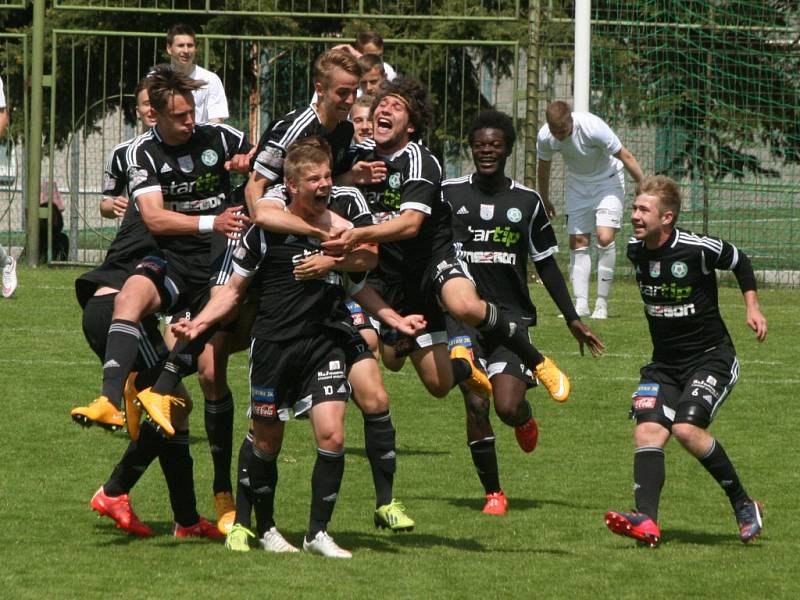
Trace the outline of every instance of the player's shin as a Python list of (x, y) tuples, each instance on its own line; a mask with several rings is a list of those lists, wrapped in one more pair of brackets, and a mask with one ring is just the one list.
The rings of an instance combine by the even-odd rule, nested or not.
[(135, 441), (131, 441), (122, 458), (116, 466), (108, 480), (103, 486), (106, 495), (113, 497), (128, 493), (144, 473), (149, 466), (160, 453), (164, 443), (164, 438), (146, 421), (141, 428), (139, 438)]
[(334, 452), (317, 448), (317, 458), (313, 470), (311, 483), (312, 491), (309, 527), (306, 537), (307, 542), (313, 540), (320, 531), (326, 531), (328, 523), (331, 519), (343, 476), (345, 463), (344, 452)]
[(525, 364), (532, 368), (541, 363), (545, 358), (530, 341), (527, 330), (508, 320), (504, 314), (492, 302), (486, 302), (486, 314), (484, 318), (477, 326), (478, 330), (490, 339), (494, 339), (522, 358)]
[(274, 515), (274, 504), (275, 492), (278, 480), (277, 456), (261, 450), (254, 442), (248, 468), (248, 472), (254, 510), (256, 518), (257, 536), (262, 537), (266, 531), (275, 526)]
[(236, 514), (235, 523), (240, 524), (249, 529), (251, 528), (251, 515), (253, 508), (253, 503), (252, 494), (248, 471), (249, 464), (252, 454), (252, 430), (245, 437), (240, 447), (237, 464), (237, 486), (235, 503), (236, 505)]
[(193, 462), (189, 449), (189, 431), (187, 430), (176, 431), (175, 435), (165, 440), (159, 459), (165, 478), (168, 487), (170, 500), (176, 523), (182, 527), (189, 527), (198, 523), (199, 517), (196, 508), (196, 500), (193, 476)]
[(747, 498), (747, 493), (741, 483), (734, 467), (721, 444), (717, 441), (713, 439), (711, 448), (706, 455), (698, 459), (701, 463), (722, 488), (725, 492), (732, 506), (736, 506), (736, 503)]
[(234, 404), (231, 392), (216, 401), (205, 398), (204, 422), (211, 453), (214, 472), (213, 490), (215, 494), (222, 492), (228, 492), (232, 490), (230, 474), (231, 462), (232, 457)]
[(633, 474), (634, 478), (634, 493), (636, 510), (649, 516), (652, 520), (657, 522), (660, 495), (665, 479), (665, 456), (662, 448), (655, 446), (643, 446), (635, 449)]
[(387, 410), (379, 413), (369, 414), (363, 414), (364, 424), (365, 448), (371, 467), (376, 494), (376, 508), (391, 503), (393, 496), (393, 480), (396, 467), (396, 435), (389, 410)]
[(122, 410), (122, 396), (125, 382), (135, 362), (138, 352), (140, 333), (137, 323), (121, 319), (114, 319), (109, 328), (107, 340), (106, 352), (103, 364), (103, 376), (102, 395), (108, 398), (111, 403), (118, 409)]

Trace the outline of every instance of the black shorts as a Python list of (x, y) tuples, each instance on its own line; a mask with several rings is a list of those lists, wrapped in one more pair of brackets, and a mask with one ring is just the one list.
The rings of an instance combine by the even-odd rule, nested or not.
[(347, 309), (349, 310), (353, 326), (359, 331), (367, 329), (375, 331), (379, 329), (374, 318), (364, 311), (360, 304), (352, 300), (346, 302)]
[(676, 365), (659, 362), (650, 363), (641, 368), (639, 386), (632, 396), (630, 417), (636, 419), (637, 423), (648, 422), (656, 422), (670, 430), (674, 422), (682, 422), (678, 409), (684, 404), (692, 404), (701, 408), (706, 412), (709, 424), (713, 419), (737, 381), (739, 372), (739, 364), (732, 346), (723, 344), (701, 355), (687, 368), (685, 364)]
[(250, 416), (254, 420), (270, 423), (288, 419), (290, 409), (297, 416), (304, 414), (315, 405), (328, 401), (346, 401), (352, 391), (346, 377), (346, 338), (327, 330), (323, 335), (298, 338), (292, 340), (275, 342), (256, 338), (252, 340), (250, 352), (250, 381), (251, 395)]
[(159, 251), (159, 253), (145, 257), (137, 265), (133, 273), (148, 277), (156, 286), (160, 299), (160, 313), (170, 315), (189, 311), (194, 314), (207, 302), (210, 290), (209, 279), (209, 254), (185, 256), (171, 251)]
[[(118, 294), (111, 294), (91, 297), (85, 304), (82, 323), (84, 335), (90, 347), (102, 362), (105, 358), (108, 331), (111, 323), (114, 309), (114, 300)], [(158, 325), (158, 320), (153, 314), (144, 318), (138, 325), (140, 336), (138, 352), (134, 366), (132, 370), (139, 372), (156, 365), (167, 357), (168, 352)]]
[[(454, 346), (465, 346), (472, 352), (473, 357), (487, 374), (490, 379), (499, 374), (506, 374), (521, 380), (530, 388), (534, 387), (538, 384), (531, 370), (520, 357), (504, 346), (489, 342), (474, 328), (447, 315), (447, 323), (449, 339), (448, 347), (451, 351)], [(526, 328), (529, 326), (521, 319), (514, 317), (513, 321), (521, 328)]]

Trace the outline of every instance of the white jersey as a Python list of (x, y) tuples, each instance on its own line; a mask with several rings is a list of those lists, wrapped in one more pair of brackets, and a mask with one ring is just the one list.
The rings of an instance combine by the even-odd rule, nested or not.
[(207, 123), (212, 119), (227, 119), (229, 115), (228, 105), (224, 89), (220, 78), (214, 73), (196, 65), (189, 77), (194, 80), (201, 80), (206, 81), (207, 85), (193, 91), (195, 102), (195, 124)]
[(555, 152), (560, 152), (566, 165), (567, 183), (571, 182), (581, 184), (602, 182), (623, 170), (623, 163), (612, 155), (623, 149), (619, 139), (609, 126), (600, 118), (590, 113), (580, 112), (572, 112), (573, 129), (571, 135), (563, 141), (558, 140), (551, 134), (547, 123), (540, 129), (537, 136), (537, 158), (546, 161), (551, 161)]

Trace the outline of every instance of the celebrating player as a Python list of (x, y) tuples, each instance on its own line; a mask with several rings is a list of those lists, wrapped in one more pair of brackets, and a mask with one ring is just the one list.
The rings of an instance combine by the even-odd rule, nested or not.
[(554, 153), (561, 152), (566, 166), (566, 207), (567, 227), (570, 243), (570, 274), (578, 317), (590, 315), (588, 300), (591, 262), (589, 243), (592, 234), (596, 235), (598, 259), (597, 264), (597, 299), (591, 318), (604, 320), (608, 315), (608, 299), (613, 279), (616, 260), (615, 235), (621, 224), (624, 200), (624, 167), (639, 185), (644, 175), (635, 157), (624, 147), (609, 126), (600, 118), (590, 113), (573, 112), (567, 103), (557, 100), (548, 106), (546, 112), (547, 123), (540, 129), (537, 139), (538, 172), (537, 181), (539, 191), (551, 218), (556, 215), (549, 193), (551, 163)]
[(424, 87), (410, 79), (383, 83), (373, 106), (373, 139), (362, 145), (359, 158), (368, 161), (384, 161), (388, 176), (380, 183), (365, 187), (367, 200), (380, 223), (371, 226), (347, 230), (340, 237), (323, 243), (324, 247), (337, 251), (346, 251), (363, 242), (381, 243), (377, 282), (384, 288), (380, 293), (400, 314), (423, 313), (429, 326), (425, 334), (416, 336), (410, 357), (423, 383), (431, 394), (442, 398), (456, 384), (463, 382), (479, 395), (487, 398), (491, 393), (491, 385), (486, 377), (475, 367), (467, 350), (456, 346), (452, 359), (448, 358), (446, 329), (442, 305), (453, 316), (475, 327), (485, 336), (519, 355), (545, 385), (552, 396), (561, 401), (566, 400), (570, 391), (569, 380), (553, 363), (534, 348), (525, 331), (512, 322), (494, 303), (486, 302), (479, 297), (463, 263), (456, 258), (452, 236), (450, 206), (441, 199), (441, 168), (435, 157), (419, 140), (424, 134), (430, 112)]
[(755, 277), (749, 258), (734, 246), (723, 240), (694, 234), (676, 227), (681, 208), (681, 195), (678, 185), (666, 176), (644, 178), (633, 205), (632, 218), (634, 237), (628, 244), (628, 257), (634, 265), (653, 345), (652, 361), (641, 369), (640, 383), (632, 399), (631, 416), (636, 419), (634, 466), (635, 512), (606, 512), (605, 519), (610, 531), (656, 546), (662, 536), (657, 524), (660, 493), (665, 480), (664, 447), (671, 435), (699, 461), (724, 490), (735, 513), (741, 541), (746, 543), (756, 538), (762, 530), (762, 505), (748, 495), (723, 447), (707, 430), (738, 379), (739, 366), (732, 341), (719, 312), (716, 269), (733, 270), (744, 298), (748, 323), (760, 343), (767, 337), (767, 322), (759, 307)]
[[(536, 310), (528, 292), (527, 255), (531, 256), (541, 279), (566, 321), (571, 332), (579, 342), (587, 344), (594, 356), (602, 351), (603, 345), (578, 318), (562, 275), (554, 259), (557, 243), (543, 203), (537, 193), (506, 177), (504, 169), (515, 142), (515, 132), (511, 118), (502, 113), (492, 110), (481, 113), (469, 131), (468, 138), (476, 171), (472, 174), (442, 182), (442, 197), (452, 206), (455, 241), (461, 246), (459, 256), (466, 261), (480, 297), (499, 306), (523, 331), (536, 324)], [(524, 393), (536, 383), (531, 370), (519, 356), (465, 324), (449, 318), (448, 324), (451, 346), (460, 345), (470, 348), (488, 374), (492, 384), (495, 410), (502, 422), (515, 429), (516, 438), (523, 451), (532, 452), (537, 445), (538, 427)], [(489, 420), (489, 400), (478, 396), (462, 386), (467, 412), (467, 435), (470, 452), (486, 494), (484, 513), (499, 515), (506, 514), (507, 500), (500, 486), (493, 428)]]

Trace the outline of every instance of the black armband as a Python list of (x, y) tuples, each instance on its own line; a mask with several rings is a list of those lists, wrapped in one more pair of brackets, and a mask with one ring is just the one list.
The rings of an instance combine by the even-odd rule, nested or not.
[(554, 302), (564, 317), (565, 321), (568, 326), (573, 321), (579, 319), (567, 287), (566, 283), (554, 257), (550, 256), (534, 263), (540, 278)]
[(741, 291), (743, 294), (747, 291), (753, 291), (757, 290), (757, 284), (755, 274), (749, 257), (744, 253), (740, 251), (737, 266), (732, 270), (736, 278)]

